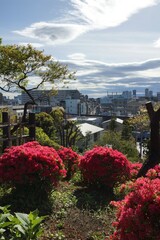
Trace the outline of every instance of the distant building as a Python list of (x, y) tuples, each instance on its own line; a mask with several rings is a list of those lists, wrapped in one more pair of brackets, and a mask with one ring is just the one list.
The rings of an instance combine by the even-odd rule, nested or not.
[(149, 98), (152, 98), (153, 96), (153, 91), (150, 90), (149, 93)]
[(145, 97), (148, 98), (149, 98), (149, 89), (147, 87), (145, 90)]
[(82, 151), (88, 147), (89, 145), (93, 145), (95, 141), (96, 142), (101, 137), (104, 131), (104, 129), (91, 124), (86, 123), (82, 123), (77, 125), (83, 137), (82, 139), (78, 141), (77, 145), (80, 151)]
[(157, 100), (160, 101), (160, 92), (157, 92)]
[(123, 91), (122, 93), (122, 97), (124, 97), (126, 99), (131, 99), (132, 97), (132, 92), (130, 91)]
[[(55, 95), (51, 95), (51, 90), (34, 90), (30, 92), (32, 96), (35, 100), (37, 104), (42, 105), (49, 105), (53, 106), (60, 105), (60, 102), (65, 100), (66, 99), (70, 98), (71, 99), (80, 99), (81, 94), (80, 93), (78, 90), (69, 90), (63, 89), (65, 90), (58, 90), (57, 94)], [(29, 101), (31, 101), (31, 100), (27, 94), (23, 92), (22, 95), (22, 104), (24, 104)]]
[(96, 117), (92, 116), (94, 117), (79, 116), (78, 117), (70, 118), (69, 120), (75, 121), (79, 123), (79, 124), (86, 123), (98, 126), (101, 126), (102, 121), (102, 117)]
[(81, 95), (81, 93), (77, 90), (64, 89), (60, 89), (54, 97), (54, 98), (60, 102), (62, 100), (64, 100), (68, 98), (73, 99), (80, 99)]
[(133, 90), (133, 98), (136, 98), (137, 95), (136, 90)]
[(79, 114), (80, 99), (66, 99), (65, 102), (65, 109), (67, 114)]
[[(123, 120), (119, 118), (115, 118), (114, 122), (115, 120), (115, 130), (117, 131), (121, 131), (123, 127)], [(112, 121), (114, 120), (110, 119), (109, 120), (102, 122), (102, 126), (105, 130), (109, 130), (110, 128), (111, 121)]]
[[(40, 105), (49, 105), (51, 101), (50, 90), (33, 90), (30, 92), (36, 103)], [(24, 104), (29, 101), (32, 101), (30, 97), (29, 97), (27, 93), (23, 92), (21, 96), (22, 98), (22, 104)]]

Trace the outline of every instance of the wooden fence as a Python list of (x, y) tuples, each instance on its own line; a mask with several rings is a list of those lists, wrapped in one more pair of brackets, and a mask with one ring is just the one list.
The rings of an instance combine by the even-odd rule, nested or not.
[[(2, 142), (1, 147), (1, 152), (3, 153), (5, 148), (8, 147), (10, 147), (14, 145), (20, 145), (26, 142), (35, 140), (35, 113), (29, 113), (28, 121), (27, 122), (17, 121), (16, 123), (12, 123), (9, 116), (8, 112), (2, 112), (2, 121), (0, 124), (0, 142)], [(24, 133), (24, 127), (26, 127), (30, 130), (29, 131), (28, 135)], [(15, 128), (16, 129), (13, 134), (13, 128)]]

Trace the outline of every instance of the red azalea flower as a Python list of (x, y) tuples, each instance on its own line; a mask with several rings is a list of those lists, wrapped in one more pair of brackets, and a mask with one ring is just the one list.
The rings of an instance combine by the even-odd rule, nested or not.
[(16, 146), (6, 149), (5, 153), (0, 157), (0, 182), (12, 182), (12, 184), (20, 184), (30, 182), (34, 183), (34, 181), (48, 180), (51, 183), (57, 183), (60, 178), (66, 176), (66, 170), (64, 169), (64, 165), (56, 150), (50, 147), (45, 146), (41, 146), (38, 142), (34, 141), (33, 142), (29, 142), (19, 146)]
[(96, 147), (91, 150), (87, 151), (81, 159), (79, 164), (79, 168), (81, 169), (83, 175), (84, 181), (85, 181), (92, 184), (98, 183), (103, 184), (107, 186), (112, 187), (118, 182), (122, 182), (130, 177), (130, 163), (124, 155), (116, 150), (110, 149), (112, 148), (102, 147)]
[(148, 178), (139, 178), (134, 182), (132, 186), (132, 190), (129, 194), (125, 196), (124, 200), (116, 202), (111, 202), (111, 204), (117, 208), (117, 220), (113, 224), (116, 228), (115, 233), (109, 239), (116, 240), (131, 240), (129, 239), (143, 240), (150, 239), (159, 240), (160, 230), (160, 220), (159, 222), (160, 216), (160, 179), (154, 179), (152, 180)]

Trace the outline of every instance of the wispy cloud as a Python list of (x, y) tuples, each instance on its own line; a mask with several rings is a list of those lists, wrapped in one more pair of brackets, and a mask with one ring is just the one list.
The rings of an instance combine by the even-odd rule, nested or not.
[(83, 54), (83, 61), (80, 59), (76, 59), (64, 60), (60, 62), (67, 64), (70, 69), (77, 69), (77, 81), (72, 82), (67, 86), (71, 88), (76, 88), (80, 90), (84, 94), (88, 93), (91, 97), (98, 97), (106, 95), (107, 92), (121, 92), (125, 90), (130, 90), (137, 89), (138, 92), (144, 91), (145, 88), (149, 88), (155, 92), (157, 92), (159, 88), (160, 70), (160, 59), (151, 59), (146, 61), (140, 62), (127, 63), (115, 64), (108, 64), (104, 62), (96, 61), (85, 59)]
[[(125, 0), (97, 0), (71, 0), (72, 5), (74, 9), (74, 11), (72, 11), (73, 16), (78, 16), (82, 20), (87, 24), (94, 28), (105, 28), (117, 26), (122, 23), (128, 20), (128, 18), (142, 9), (153, 5), (158, 3), (160, 1), (154, 0), (129, 0), (131, 1)], [(77, 13), (81, 13), (79, 14), (77, 15)]]
[(134, 14), (138, 12), (142, 9), (158, 4), (160, 1), (158, 0), (124, 0), (118, 1), (120, 0), (69, 0), (68, 2), (71, 6), (70, 10), (62, 16), (59, 21), (49, 22), (41, 22), (35, 23), (28, 27), (24, 29), (15, 31), (14, 32), (20, 35), (33, 38), (45, 43), (46, 44), (60, 44), (68, 42), (73, 40), (82, 34), (88, 31), (91, 31), (95, 29), (103, 29), (111, 27), (115, 27), (126, 21)]
[(32, 42), (33, 43), (26, 42), (28, 43), (24, 42), (20, 42), (17, 44), (27, 46), (28, 44), (32, 44), (32, 46), (36, 48), (40, 48), (44, 46), (44, 44)]
[(154, 42), (154, 46), (157, 48), (160, 48), (160, 37), (158, 40)]
[(41, 42), (44, 42), (50, 45), (55, 44), (59, 44), (68, 42), (74, 39), (80, 35), (81, 34), (87, 31), (86, 27), (82, 25), (72, 24), (59, 23), (43, 22), (38, 22), (40, 23), (35, 23), (31, 25), (31, 26), (19, 31), (14, 31), (14, 32), (20, 35), (27, 37), (29, 36), (30, 38), (37, 39)]

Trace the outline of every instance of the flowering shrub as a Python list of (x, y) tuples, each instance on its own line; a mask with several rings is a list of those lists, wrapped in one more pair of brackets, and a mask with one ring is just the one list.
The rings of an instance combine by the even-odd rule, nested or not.
[(133, 181), (131, 180), (127, 181), (125, 183), (119, 184), (114, 187), (114, 194), (117, 196), (115, 197), (121, 199), (123, 198), (129, 193), (131, 192), (131, 188), (133, 184)]
[(118, 151), (110, 148), (104, 147), (96, 147), (91, 150), (87, 151), (81, 159), (80, 162), (79, 166), (82, 172), (83, 177), (86, 182), (92, 184), (97, 184), (97, 183), (105, 185), (109, 187), (113, 187), (117, 182), (122, 182), (130, 177), (130, 163), (124, 155)]
[(110, 203), (116, 207), (117, 207), (117, 221), (112, 224), (116, 227), (116, 230), (112, 236), (110, 236), (110, 240), (159, 240), (160, 232), (160, 179), (153, 179), (153, 180), (146, 178), (139, 178), (132, 184), (131, 188), (131, 192), (121, 201), (115, 202)]
[(62, 147), (57, 151), (57, 152), (62, 160), (63, 160), (64, 166), (65, 164), (65, 168), (67, 171), (67, 179), (70, 179), (73, 174), (75, 171), (80, 159), (80, 156), (70, 148)]
[(153, 168), (148, 170), (147, 174), (146, 172), (146, 177), (150, 178), (151, 179), (160, 178), (160, 165), (157, 165)]
[(14, 185), (31, 184), (33, 184), (38, 181), (39, 182), (47, 181), (49, 183), (56, 185), (60, 177), (65, 176), (66, 172), (62, 161), (55, 149), (45, 146), (41, 146), (38, 142), (34, 141), (33, 142), (29, 142), (19, 146), (14, 146), (10, 148), (6, 149), (5, 153), (0, 157), (0, 182), (4, 183), (5, 182), (10, 182)]
[(142, 166), (142, 163), (131, 163), (130, 166), (131, 179), (136, 178), (137, 175), (139, 171)]

